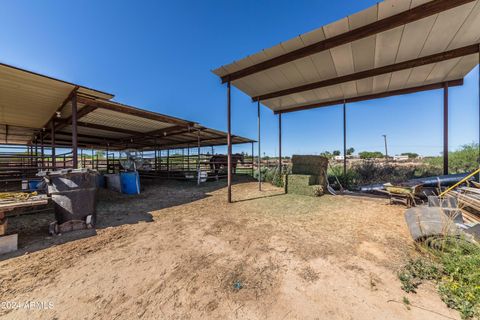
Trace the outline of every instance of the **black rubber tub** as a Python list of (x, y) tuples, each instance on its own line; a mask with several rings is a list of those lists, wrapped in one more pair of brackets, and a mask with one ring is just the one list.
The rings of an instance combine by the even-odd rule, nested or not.
[(48, 195), (51, 196), (54, 206), (56, 221), (60, 224), (73, 220), (80, 220), (85, 221), (88, 215), (92, 215), (92, 225), (96, 220), (96, 206), (97, 180), (98, 172), (84, 169), (78, 169), (76, 170), (63, 170), (44, 173), (44, 178), (47, 188)]

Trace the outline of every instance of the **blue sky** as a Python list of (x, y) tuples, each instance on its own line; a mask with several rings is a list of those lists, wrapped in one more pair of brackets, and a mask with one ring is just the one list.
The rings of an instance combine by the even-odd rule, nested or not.
[[(20, 67), (115, 94), (118, 101), (158, 112), (191, 120), (221, 130), (226, 130), (226, 89), (210, 70), (354, 13), (375, 4), (373, 0), (300, 1), (270, 0), (265, 1), (251, 0), (226, 1), (222, 0), (120, 1), (3, 0), (0, 12), (0, 61)], [(348, 106), (348, 145), (358, 150), (383, 150), (382, 134), (388, 134), (390, 154), (396, 154), (408, 151), (437, 156), (442, 150), (442, 91), (423, 93), (352, 104)], [(311, 154), (342, 148), (342, 115), (341, 106), (325, 108), (283, 115), (283, 154)], [(454, 149), (464, 144), (478, 141), (478, 69), (467, 76), (464, 87), (450, 89), (450, 146)], [(256, 139), (256, 107), (245, 94), (233, 89), (233, 133)], [(262, 110), (262, 149), (273, 156), (277, 151), (277, 117), (265, 106)], [(250, 150), (250, 146), (234, 147), (234, 151)]]

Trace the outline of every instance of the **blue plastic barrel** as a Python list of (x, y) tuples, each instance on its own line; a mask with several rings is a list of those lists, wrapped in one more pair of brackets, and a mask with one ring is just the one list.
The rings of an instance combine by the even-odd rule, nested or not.
[(100, 188), (105, 188), (106, 186), (105, 180), (105, 176), (103, 174), (99, 174), (98, 176), (97, 174), (96, 184), (97, 182), (97, 187)]
[(120, 174), (120, 178), (122, 193), (129, 194), (140, 194), (140, 181), (139, 177), (138, 172), (123, 172), (121, 173)]
[(38, 186), (38, 184), (42, 181), (36, 180), (29, 180), (28, 182), (29, 190), (32, 191), (36, 191)]

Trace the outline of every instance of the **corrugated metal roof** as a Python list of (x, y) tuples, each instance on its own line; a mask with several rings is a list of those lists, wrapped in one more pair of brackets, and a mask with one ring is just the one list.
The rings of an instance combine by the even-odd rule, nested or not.
[[(432, 55), (480, 43), (480, 0), (469, 2), (413, 22), (347, 43), (234, 80), (232, 84), (251, 97), (255, 97), (328, 79), (333, 79), (339, 77)], [(416, 87), (453, 80), (461, 79), (473, 69), (479, 62), (478, 54), (470, 54), (465, 56), (361, 79), (263, 100), (262, 103), (276, 112), (293, 108), (308, 104), (322, 103), (402, 89)], [(407, 11), (434, 0), (386, 0), (360, 12), (247, 57), (216, 69), (212, 72), (221, 78), (232, 73), (293, 51), (379, 21)], [(326, 11), (329, 5), (325, 1)]]
[[(208, 145), (217, 145), (226, 144), (226, 133), (203, 127), (194, 122), (133, 107), (109, 100), (113, 95), (6, 65), (0, 63), (0, 144), (28, 144), (36, 138), (40, 140), (40, 133), (43, 132), (45, 144), (51, 142), (51, 127), (42, 129), (54, 118), (56, 131), (55, 138), (57, 145), (71, 146), (71, 125), (72, 105), (67, 98), (76, 90), (77, 100), (78, 128), (78, 145), (83, 147), (105, 148), (108, 144), (111, 149), (138, 148), (142, 149), (155, 147), (164, 148), (184, 144), (188, 145), (197, 139), (196, 130), (201, 129), (200, 136), (202, 141), (210, 140)], [(252, 140), (238, 137), (234, 137), (234, 143), (247, 142)]]

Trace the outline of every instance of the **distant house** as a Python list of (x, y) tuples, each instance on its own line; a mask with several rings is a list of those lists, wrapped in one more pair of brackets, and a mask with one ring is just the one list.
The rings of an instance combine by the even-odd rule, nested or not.
[(344, 156), (342, 155), (338, 155), (334, 157), (334, 160), (337, 161), (343, 161), (344, 160)]
[(409, 156), (407, 155), (395, 155), (393, 158), (394, 161), (407, 161), (409, 160)]

